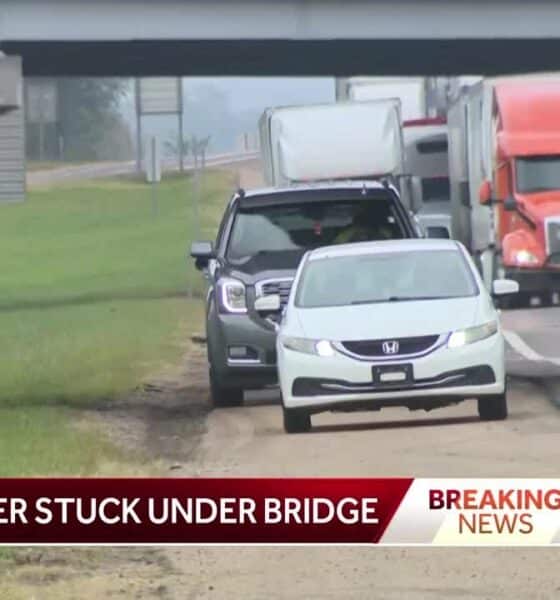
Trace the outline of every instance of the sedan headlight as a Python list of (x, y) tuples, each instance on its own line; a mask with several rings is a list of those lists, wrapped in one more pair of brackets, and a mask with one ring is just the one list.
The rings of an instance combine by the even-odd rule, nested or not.
[(469, 328), (451, 333), (447, 344), (448, 348), (457, 348), (479, 341), (483, 340), (495, 334), (498, 330), (498, 325), (497, 321), (492, 321), (482, 325)]
[(226, 312), (233, 313), (247, 313), (246, 292), (245, 286), (242, 281), (231, 278), (224, 278), (219, 281), (219, 285), (221, 292), (221, 303)]
[(514, 258), (517, 265), (538, 265), (539, 261), (538, 257), (531, 252), (527, 250), (523, 249), (518, 251), (514, 254)]
[(326, 340), (314, 340), (305, 338), (301, 338), (284, 336), (281, 340), (282, 345), (286, 348), (294, 351), (309, 354), (325, 357), (333, 356), (335, 354), (335, 350), (330, 342)]

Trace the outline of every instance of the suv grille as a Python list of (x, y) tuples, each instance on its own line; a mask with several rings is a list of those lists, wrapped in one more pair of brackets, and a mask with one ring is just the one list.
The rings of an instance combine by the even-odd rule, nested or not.
[[(289, 296), (293, 281), (293, 279), (281, 279), (277, 280), (267, 280), (263, 282), (258, 282), (256, 285), (257, 296), (280, 295), (281, 310), (285, 307), (288, 301)], [(281, 317), (281, 312), (265, 315), (266, 319), (279, 324)]]
[(282, 309), (287, 303), (293, 281), (292, 279), (289, 280), (268, 280), (264, 283), (260, 284), (258, 288), (261, 296), (265, 296), (278, 294), (280, 296)]
[[(341, 342), (342, 347), (349, 352), (356, 355), (366, 357), (370, 357), (389, 358), (420, 353), (427, 350), (437, 343), (440, 335), (428, 335), (428, 336), (375, 340), (345, 341)], [(396, 351), (384, 352), (383, 345), (387, 342), (391, 350), (395, 349), (395, 341), (398, 345)]]
[[(555, 218), (553, 219), (547, 219), (546, 222), (547, 255), (550, 256), (556, 255), (557, 258), (560, 253), (560, 218)], [(558, 257), (557, 259), (553, 262), (558, 262)]]

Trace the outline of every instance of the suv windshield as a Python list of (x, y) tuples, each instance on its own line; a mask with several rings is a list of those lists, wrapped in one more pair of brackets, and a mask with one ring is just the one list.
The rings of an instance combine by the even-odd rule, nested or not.
[(560, 189), (560, 156), (556, 155), (548, 156), (536, 156), (516, 159), (517, 192), (526, 193)]
[(296, 307), (309, 308), (388, 302), (468, 297), (478, 294), (477, 286), (466, 260), (458, 250), (423, 250), (341, 256), (337, 257), (312, 259), (305, 266), (298, 288), (296, 298)]
[(353, 200), (317, 201), (295, 204), (272, 205), (240, 208), (235, 216), (227, 250), (227, 257), (231, 260), (242, 260), (264, 252), (302, 251), (328, 245), (361, 241), (391, 239), (399, 239), (407, 237), (405, 227), (392, 202), (378, 199), (365, 198)]

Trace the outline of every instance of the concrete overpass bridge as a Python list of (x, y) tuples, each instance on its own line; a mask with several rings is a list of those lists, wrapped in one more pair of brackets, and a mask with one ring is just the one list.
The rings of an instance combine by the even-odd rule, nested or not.
[(26, 75), (198, 75), (202, 74), (241, 75), (302, 75), (499, 73), (560, 68), (560, 3), (554, 0), (363, 0), (3, 0), (0, 4), (0, 49), (9, 54), (22, 54)]

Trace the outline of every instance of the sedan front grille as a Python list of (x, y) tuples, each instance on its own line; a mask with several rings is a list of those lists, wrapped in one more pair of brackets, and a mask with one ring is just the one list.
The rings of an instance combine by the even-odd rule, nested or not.
[(427, 351), (437, 343), (440, 337), (439, 335), (428, 335), (415, 337), (371, 340), (343, 341), (341, 343), (342, 348), (348, 352), (354, 355), (365, 358), (397, 358), (401, 356), (420, 354)]

